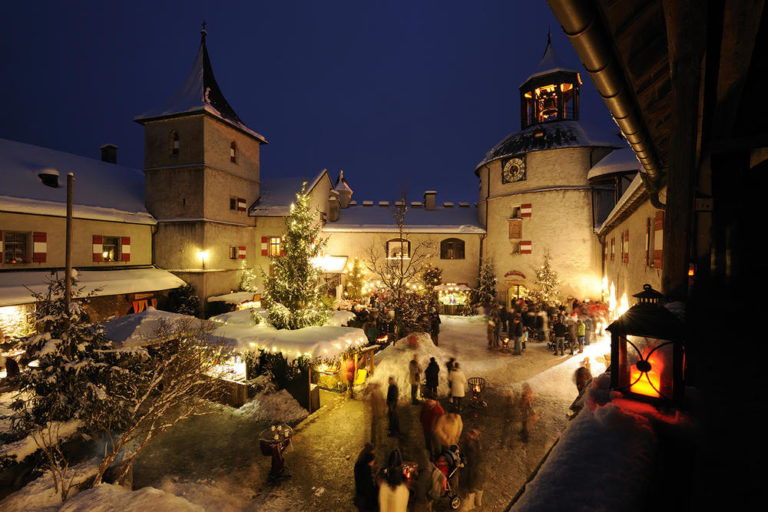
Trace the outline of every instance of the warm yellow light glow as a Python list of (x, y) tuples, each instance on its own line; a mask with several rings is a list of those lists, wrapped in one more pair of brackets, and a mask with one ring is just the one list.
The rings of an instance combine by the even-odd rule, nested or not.
[(209, 251), (207, 250), (201, 250), (197, 252), (197, 257), (203, 262), (208, 259), (209, 255)]
[[(661, 389), (661, 376), (663, 369), (662, 359), (654, 356), (647, 360), (651, 367), (651, 370), (647, 372), (642, 372), (633, 365), (630, 370), (630, 382), (635, 382), (630, 387), (630, 392), (651, 397), (661, 397), (657, 389)], [(649, 352), (650, 348), (645, 351)]]

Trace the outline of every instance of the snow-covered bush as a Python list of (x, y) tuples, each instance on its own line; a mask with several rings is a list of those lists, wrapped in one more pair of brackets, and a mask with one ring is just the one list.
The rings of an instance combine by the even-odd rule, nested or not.
[(127, 353), (115, 351), (99, 325), (90, 323), (85, 309), (90, 297), (76, 298), (80, 295), (74, 278), (72, 282), (73, 299), (66, 310), (65, 281), (51, 276), (46, 293), (35, 294), (36, 301), (35, 318), (40, 333), (23, 340), (21, 345), (25, 352), (23, 362), (29, 367), (14, 379), (21, 393), (12, 406), (14, 413), (11, 419), (12, 428), (17, 434), (29, 436), (44, 454), (45, 464), (51, 472), (57, 492), (66, 500), (72, 480), (67, 478), (69, 465), (61, 448), (60, 426), (76, 424), (89, 431), (97, 430), (103, 418), (107, 417), (122, 428), (127, 417), (127, 407), (135, 398), (133, 369), (142, 362), (143, 354), (135, 352)]

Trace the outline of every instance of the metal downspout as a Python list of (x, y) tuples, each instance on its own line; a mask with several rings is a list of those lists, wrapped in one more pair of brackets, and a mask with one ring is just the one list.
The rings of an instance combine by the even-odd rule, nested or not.
[(581, 0), (547, 0), (550, 7), (565, 32), (620, 129), (634, 151), (644, 170), (641, 174), (644, 184), (649, 192), (651, 203), (657, 208), (664, 208), (658, 197), (660, 184), (663, 176), (652, 142), (639, 113), (640, 111), (625, 80), (622, 69), (612, 50), (611, 36), (602, 23), (593, 2)]

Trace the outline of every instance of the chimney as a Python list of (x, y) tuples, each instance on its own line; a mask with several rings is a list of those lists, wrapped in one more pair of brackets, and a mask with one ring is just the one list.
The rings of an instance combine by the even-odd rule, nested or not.
[(437, 191), (429, 191), (425, 191), (424, 196), (424, 206), (426, 210), (435, 210), (436, 197)]
[(101, 153), (101, 161), (109, 163), (116, 164), (117, 162), (117, 154), (118, 146), (111, 144), (105, 144), (100, 147)]
[(328, 203), (328, 209), (327, 220), (330, 222), (336, 222), (339, 217), (339, 208), (340, 208), (338, 196), (338, 192), (332, 190), (329, 196)]

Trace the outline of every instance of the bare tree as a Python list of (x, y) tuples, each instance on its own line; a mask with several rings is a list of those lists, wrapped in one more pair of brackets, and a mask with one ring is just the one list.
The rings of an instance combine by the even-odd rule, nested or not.
[(167, 323), (161, 325), (151, 338), (160, 342), (145, 348), (147, 355), (142, 371), (144, 378), (127, 380), (125, 385), (131, 388), (125, 394), (134, 396), (124, 418), (116, 418), (108, 414), (96, 419), (95, 423), (100, 426), (107, 439), (103, 457), (92, 485), (100, 483), (105, 472), (120, 454), (122, 467), (116, 481), (122, 482), (126, 479), (138, 454), (155, 438), (189, 417), (210, 413), (206, 406), (208, 400), (223, 392), (221, 381), (214, 378), (213, 371), (218, 362), (227, 357), (227, 350), (212, 343), (205, 329), (194, 327), (190, 322), (173, 326)]
[(392, 214), (397, 227), (398, 239), (395, 250), (391, 252), (390, 247), (386, 246), (382, 257), (382, 247), (373, 245), (368, 249), (368, 270), (377, 276), (384, 286), (391, 293), (395, 319), (395, 339), (399, 339), (401, 332), (408, 302), (406, 298), (411, 291), (411, 287), (421, 282), (421, 276), (431, 255), (429, 251), (433, 248), (428, 241), (422, 240), (415, 242), (406, 238), (406, 214), (408, 210), (406, 195), (402, 193), (400, 201), (396, 202), (392, 210)]

